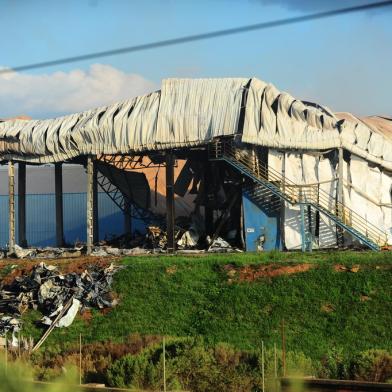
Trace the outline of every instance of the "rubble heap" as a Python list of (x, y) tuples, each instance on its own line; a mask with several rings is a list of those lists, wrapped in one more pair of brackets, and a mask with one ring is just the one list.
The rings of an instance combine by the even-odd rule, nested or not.
[(119, 267), (112, 264), (104, 269), (98, 266), (93, 266), (80, 274), (73, 272), (65, 274), (61, 274), (56, 266), (48, 265), (42, 262), (33, 268), (31, 274), (18, 277), (10, 284), (2, 286), (0, 292), (0, 311), (3, 315), (0, 321), (0, 336), (11, 330), (13, 336), (20, 331), (21, 325), (20, 316), (28, 309), (38, 309), (44, 316), (41, 320), (42, 324), (50, 325), (54, 323), (56, 327), (66, 327), (70, 325), (78, 312), (88, 308), (104, 308), (116, 306), (116, 301), (110, 296), (110, 290), (114, 274)]

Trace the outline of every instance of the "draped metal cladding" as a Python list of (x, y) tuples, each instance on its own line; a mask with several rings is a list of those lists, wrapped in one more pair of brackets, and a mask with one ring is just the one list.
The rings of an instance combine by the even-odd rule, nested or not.
[[(352, 119), (339, 119), (327, 108), (298, 100), (286, 93), (281, 93), (274, 86), (253, 78), (249, 88), (246, 110), (244, 130), (242, 141), (248, 143), (284, 149), (319, 150), (342, 147), (358, 156), (392, 171), (392, 139), (385, 131), (379, 131), (376, 127), (371, 128), (360, 120), (352, 116)], [(392, 120), (389, 133), (392, 134)]]
[[(104, 107), (50, 120), (13, 120), (0, 122), (0, 160), (15, 159), (28, 162), (43, 163), (62, 161), (86, 154), (125, 154), (207, 144), (214, 137), (234, 135), (242, 131), (242, 142), (285, 149), (322, 150), (341, 146), (368, 161), (392, 171), (392, 140), (386, 133), (368, 125), (354, 117), (340, 119), (327, 109), (317, 105), (303, 102), (277, 90), (274, 86), (256, 79), (230, 78), (224, 79), (172, 79), (164, 80), (160, 91)], [(244, 125), (239, 129), (239, 115), (245, 110)], [(243, 98), (245, 90), (247, 96), (245, 107)]]

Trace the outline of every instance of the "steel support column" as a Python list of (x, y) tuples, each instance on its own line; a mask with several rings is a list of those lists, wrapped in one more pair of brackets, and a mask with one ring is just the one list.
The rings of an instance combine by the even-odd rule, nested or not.
[(96, 161), (94, 158), (93, 163), (93, 243), (95, 243), (99, 242), (99, 220), (98, 201), (98, 189), (97, 172), (98, 174), (97, 168)]
[(204, 198), (205, 220), (205, 234), (211, 236), (214, 232), (214, 212), (211, 206), (211, 200), (209, 200), (209, 193), (211, 189), (212, 173), (212, 164), (207, 159), (204, 175)]
[[(286, 250), (285, 233), (285, 210), (286, 204), (285, 200), (281, 197), (280, 214), (280, 239), (281, 237), (282, 250)], [(286, 158), (286, 154), (287, 153), (283, 152), (282, 159), (282, 177), (281, 190), (285, 195), (286, 189), (285, 178)]]
[(305, 218), (305, 208), (304, 204), (301, 203), (300, 206), (300, 210), (301, 228), (301, 248), (302, 252), (306, 252), (306, 237)]
[(62, 163), (55, 163), (55, 199), (56, 221), (56, 246), (60, 247), (64, 246), (63, 211), (63, 194), (62, 171)]
[(91, 254), (93, 246), (93, 233), (94, 227), (93, 229), (94, 224), (93, 213), (93, 203), (94, 199), (93, 192), (93, 179), (94, 175), (93, 164), (93, 160), (92, 156), (88, 156), (87, 159), (87, 209), (86, 213), (87, 219), (87, 234), (86, 238), (87, 254)]
[(9, 202), (9, 248), (8, 246), (9, 253), (13, 253), (15, 250), (15, 191), (14, 164), (13, 160), (8, 162), (8, 180)]
[[(311, 213), (310, 206), (304, 203), (306, 199), (302, 189), (299, 190), (300, 212), (300, 217), (301, 223), (300, 221), (301, 231), (301, 248), (302, 252), (312, 251), (312, 243), (313, 241), (312, 236)], [(305, 218), (305, 214), (309, 215), (308, 216), (308, 222)]]
[(171, 150), (166, 153), (166, 209), (167, 231), (167, 249), (168, 253), (173, 253), (175, 250), (175, 242), (174, 227), (175, 215), (174, 192), (173, 188), (174, 184), (174, 156)]
[(27, 247), (26, 228), (26, 164), (19, 162), (18, 165), (18, 240), (21, 247)]

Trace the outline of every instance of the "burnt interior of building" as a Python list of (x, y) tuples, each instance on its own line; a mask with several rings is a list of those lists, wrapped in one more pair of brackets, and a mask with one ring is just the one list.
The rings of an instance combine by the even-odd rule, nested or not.
[[(63, 217), (62, 165), (69, 163), (83, 165), (87, 174), (87, 220), (86, 253), (91, 254), (94, 248), (103, 244), (102, 239), (98, 238), (98, 190), (105, 192), (124, 214), (124, 233), (122, 242), (115, 240), (106, 243), (128, 248), (140, 248), (171, 253), (177, 251), (197, 252), (205, 250), (221, 252), (238, 250), (245, 251), (285, 250), (285, 204), (300, 205), (300, 229), (302, 251), (311, 251), (314, 242), (320, 234), (320, 214), (324, 214), (336, 224), (336, 246), (342, 246), (343, 230), (359, 240), (361, 244), (376, 250), (372, 238), (380, 239), (383, 233), (370, 225), (338, 201), (342, 185), (337, 185), (337, 197), (321, 192), (318, 186), (295, 184), (269, 166), (268, 159), (268, 148), (243, 144), (235, 138), (218, 138), (205, 146), (191, 147), (140, 153), (136, 155), (85, 155), (55, 165), (56, 245), (62, 247), (69, 245), (64, 242)], [(9, 160), (9, 249), (11, 253), (15, 247), (15, 191), (14, 164), (18, 162), (18, 237), (20, 246), (27, 247), (26, 234), (26, 163)], [(343, 150), (325, 152), (339, 171), (344, 159)], [(132, 223), (135, 219), (143, 221), (147, 234), (132, 230)], [(185, 199), (186, 208), (178, 208), (180, 204)]]

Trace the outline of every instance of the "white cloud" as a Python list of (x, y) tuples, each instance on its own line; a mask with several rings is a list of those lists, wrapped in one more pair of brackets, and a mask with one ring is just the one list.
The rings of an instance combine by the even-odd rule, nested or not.
[(86, 71), (76, 69), (69, 72), (56, 72), (49, 74), (38, 74), (12, 73), (0, 75), (0, 117), (9, 117), (24, 114), (34, 118), (51, 117), (64, 114), (78, 112), (108, 104), (121, 100), (130, 98), (150, 92), (160, 87), (138, 74), (126, 73), (108, 65), (94, 64)]

